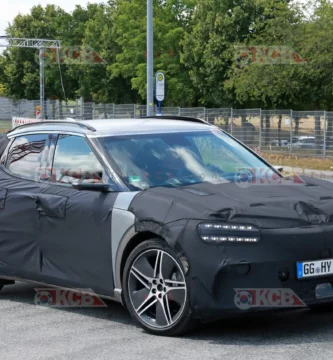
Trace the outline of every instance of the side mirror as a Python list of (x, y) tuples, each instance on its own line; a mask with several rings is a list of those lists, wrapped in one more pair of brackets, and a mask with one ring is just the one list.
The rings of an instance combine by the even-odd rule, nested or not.
[(81, 180), (74, 180), (72, 183), (73, 188), (74, 188), (77, 190), (99, 191), (102, 192), (110, 192), (111, 190), (109, 185), (108, 184), (100, 183), (94, 183), (84, 182)]

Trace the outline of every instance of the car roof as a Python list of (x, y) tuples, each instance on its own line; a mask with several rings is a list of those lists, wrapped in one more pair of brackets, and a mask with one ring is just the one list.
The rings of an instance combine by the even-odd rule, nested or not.
[(88, 135), (96, 137), (103, 136), (127, 135), (153, 133), (175, 132), (190, 131), (206, 131), (210, 125), (203, 120), (191, 118), (173, 117), (154, 118), (134, 118), (91, 120), (78, 121), (72, 120), (46, 121), (33, 123), (21, 126), (14, 129), (7, 136), (12, 137), (27, 133), (42, 132), (52, 132), (61, 131)]
[(312, 139), (311, 140), (313, 139), (314, 141), (315, 137), (311, 136), (303, 136), (299, 137), (300, 142), (302, 140)]

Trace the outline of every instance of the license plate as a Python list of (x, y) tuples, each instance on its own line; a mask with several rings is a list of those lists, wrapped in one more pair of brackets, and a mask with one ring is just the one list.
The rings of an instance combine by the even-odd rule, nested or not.
[(333, 259), (326, 259), (324, 260), (313, 261), (307, 262), (298, 262), (297, 265), (297, 278), (299, 279), (311, 277), (325, 276), (333, 274)]

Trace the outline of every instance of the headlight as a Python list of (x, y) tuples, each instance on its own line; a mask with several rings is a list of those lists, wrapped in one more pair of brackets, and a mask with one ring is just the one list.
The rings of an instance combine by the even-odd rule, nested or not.
[(252, 225), (246, 224), (215, 223), (202, 223), (198, 225), (198, 230), (202, 240), (213, 243), (258, 243), (260, 240), (260, 230)]

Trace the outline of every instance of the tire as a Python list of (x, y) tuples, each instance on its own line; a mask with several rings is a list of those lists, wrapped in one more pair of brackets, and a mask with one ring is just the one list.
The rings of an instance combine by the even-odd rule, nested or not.
[(189, 298), (189, 287), (186, 275), (188, 268), (187, 264), (183, 264), (176, 252), (160, 239), (152, 239), (143, 242), (136, 247), (129, 256), (124, 267), (122, 283), (123, 289), (123, 298), (126, 306), (131, 315), (141, 327), (151, 334), (165, 336), (175, 336), (183, 334), (193, 328), (194, 323), (191, 318), (191, 310)]
[(4, 286), (5, 285), (0, 285), (0, 292)]

